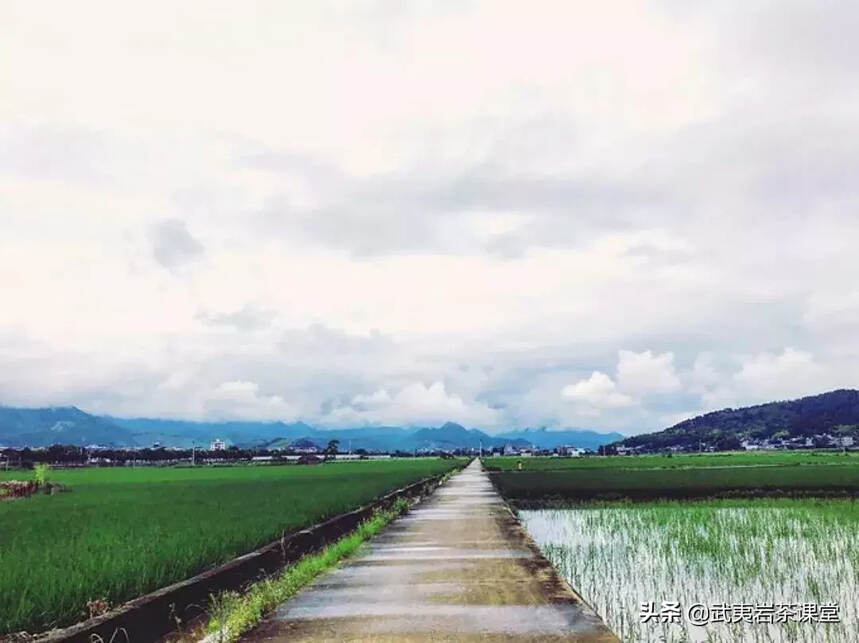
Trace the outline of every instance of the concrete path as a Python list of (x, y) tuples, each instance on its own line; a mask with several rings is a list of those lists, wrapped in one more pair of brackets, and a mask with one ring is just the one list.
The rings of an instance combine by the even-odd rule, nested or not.
[(476, 460), (434, 494), (371, 541), (361, 555), (320, 579), (283, 606), (246, 637), (246, 641), (551, 641), (618, 642), (596, 614), (579, 599), (560, 578), (504, 504)]

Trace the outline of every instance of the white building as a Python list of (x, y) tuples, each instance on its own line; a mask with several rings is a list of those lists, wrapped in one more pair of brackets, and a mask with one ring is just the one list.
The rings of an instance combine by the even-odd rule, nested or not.
[(219, 439), (215, 439), (210, 446), (210, 451), (221, 451), (226, 450), (226, 444), (224, 440)]
[(584, 452), (584, 450), (576, 447), (568, 446), (559, 446), (557, 449), (558, 454), (563, 456), (572, 457), (577, 457), (581, 456)]

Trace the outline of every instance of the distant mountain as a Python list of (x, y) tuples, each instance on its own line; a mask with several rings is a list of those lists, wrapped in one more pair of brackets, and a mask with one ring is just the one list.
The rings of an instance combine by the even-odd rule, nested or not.
[(544, 429), (527, 429), (492, 435), (451, 422), (438, 427), (369, 427), (334, 429), (315, 427), (303, 422), (286, 423), (277, 421), (260, 422), (246, 421), (207, 422), (153, 418), (123, 418), (91, 415), (74, 407), (27, 409), (0, 407), (0, 445), (37, 447), (58, 444), (85, 446), (93, 444), (121, 447), (148, 447), (158, 444), (165, 447), (188, 448), (192, 446), (205, 447), (216, 439), (244, 448), (284, 448), (300, 440), (308, 441), (323, 449), (332, 440), (338, 440), (342, 450), (395, 451), (450, 450), (468, 448), (499, 448), (509, 444), (519, 447), (553, 448), (562, 445), (595, 449), (600, 445), (622, 438), (619, 433), (605, 434), (582, 430), (551, 431)]
[(613, 445), (650, 450), (656, 450), (669, 448), (696, 449), (701, 445), (723, 448), (736, 448), (742, 440), (786, 440), (824, 434), (850, 435), (859, 438), (859, 391), (851, 389), (842, 389), (789, 401), (780, 401), (736, 409), (729, 408), (705, 414), (679, 423), (660, 432), (629, 437)]
[(560, 446), (569, 446), (592, 450), (596, 451), (600, 446), (624, 439), (622, 434), (616, 432), (608, 433), (602, 433), (590, 430), (578, 429), (552, 430), (541, 428), (539, 429), (526, 429), (510, 431), (498, 434), (494, 438), (509, 440), (518, 440), (526, 442), (541, 449), (553, 449)]
[(35, 447), (48, 446), (52, 444), (63, 444), (81, 446), (100, 444), (108, 446), (136, 446), (137, 444), (132, 433), (104, 418), (91, 415), (73, 406), (68, 407), (26, 408), (0, 407), (0, 445), (22, 447), (26, 446)]
[(289, 423), (277, 422), (230, 421), (224, 422), (203, 422), (149, 418), (126, 419), (107, 416), (104, 419), (132, 433), (137, 443), (147, 446), (157, 443), (165, 446), (189, 448), (194, 445), (207, 445), (215, 439), (221, 439), (232, 445), (245, 446), (255, 446), (267, 441), (278, 439), (292, 440), (313, 434), (316, 429), (302, 422)]
[(517, 440), (507, 440), (494, 437), (476, 429), (467, 429), (459, 424), (448, 422), (440, 427), (434, 428), (419, 428), (412, 435), (413, 448), (422, 449), (435, 449), (450, 450), (460, 448), (471, 448), (476, 449), (482, 446), (485, 450), (494, 447), (503, 447), (506, 443), (511, 442), (520, 447), (529, 446), (525, 442)]
[(448, 422), (437, 428), (421, 428), (414, 432), (413, 438), (418, 448), (433, 449), (478, 448), (483, 440), (484, 447), (489, 447), (490, 439), (488, 435), (478, 430), (469, 430), (458, 424), (452, 422)]
[(396, 450), (409, 451), (417, 448), (412, 440), (414, 430), (401, 427), (368, 427), (357, 428), (333, 429), (318, 428), (311, 433), (305, 433), (305, 437), (309, 437), (320, 447), (325, 447), (330, 440), (339, 440), (341, 449), (350, 450), (364, 449), (370, 451), (392, 451)]

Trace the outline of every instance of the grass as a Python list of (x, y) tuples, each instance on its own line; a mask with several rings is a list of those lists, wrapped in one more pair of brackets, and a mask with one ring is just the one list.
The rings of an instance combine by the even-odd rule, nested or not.
[[(438, 459), (401, 460), (336, 463), (313, 467), (285, 466), (208, 468), (166, 468), (51, 470), (51, 480), (68, 486), (72, 492), (50, 496), (39, 494), (26, 499), (0, 502), (0, 632), (39, 631), (74, 623), (85, 616), (86, 603), (101, 598), (113, 605), (193, 575), (249, 551), (286, 533), (357, 507), (392, 490), (428, 476), (444, 473), (463, 463)], [(15, 472), (2, 472), (5, 479), (15, 478)]]
[[(562, 575), (577, 589), (624, 641), (814, 641), (838, 643), (854, 641), (859, 627), (859, 605), (855, 599), (859, 586), (859, 501), (842, 499), (779, 499), (684, 501), (660, 501), (648, 503), (589, 503), (562, 510), (520, 511), (520, 515), (532, 536)], [(711, 624), (706, 627), (694, 627), (685, 620), (680, 624), (641, 623), (639, 613), (642, 602), (680, 601), (682, 607), (694, 603), (810, 603), (839, 602), (841, 624)]]
[(355, 531), (315, 554), (305, 556), (294, 565), (286, 568), (280, 575), (254, 583), (244, 594), (233, 592), (223, 593), (214, 598), (211, 612), (213, 616), (208, 625), (208, 631), (217, 642), (233, 642), (260, 622), (266, 613), (293, 596), (305, 585), (346, 558), (354, 554), (366, 540), (370, 539), (395, 518), (408, 509), (409, 501), (400, 498), (390, 510), (378, 512), (370, 519), (362, 523)]

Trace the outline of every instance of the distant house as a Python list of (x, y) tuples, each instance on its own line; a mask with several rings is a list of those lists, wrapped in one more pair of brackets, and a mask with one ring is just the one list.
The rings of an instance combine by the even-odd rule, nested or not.
[(315, 455), (307, 453), (299, 457), (296, 463), (300, 465), (315, 465), (323, 463), (323, 459)]
[(503, 448), (503, 455), (508, 456), (512, 456), (519, 455), (519, 449), (511, 443), (506, 443)]
[(310, 440), (306, 438), (301, 438), (290, 444), (289, 449), (292, 453), (305, 454), (315, 454), (319, 452), (319, 448)]
[(559, 446), (557, 449), (557, 453), (560, 455), (570, 457), (577, 457), (581, 456), (584, 452), (584, 450), (576, 447), (570, 446)]
[(220, 439), (216, 439), (211, 442), (210, 447), (210, 451), (222, 451), (226, 450), (226, 442)]

